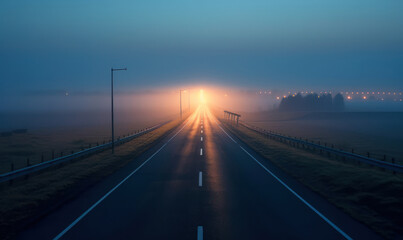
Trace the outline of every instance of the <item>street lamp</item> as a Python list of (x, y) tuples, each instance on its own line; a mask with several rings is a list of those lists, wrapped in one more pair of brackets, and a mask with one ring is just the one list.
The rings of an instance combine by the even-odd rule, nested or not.
[(190, 111), (190, 93), (188, 89), (180, 89), (180, 116), (182, 120), (182, 100), (181, 93), (183, 92), (187, 92), (188, 94), (188, 103), (189, 113)]
[(182, 94), (181, 96), (182, 92), (183, 91), (187, 91), (185, 90), (180, 89), (180, 117), (182, 120), (182, 96), (181, 98)]
[(114, 154), (114, 109), (113, 92), (113, 72), (116, 71), (125, 71), (128, 69), (126, 68), (118, 68), (120, 69), (111, 68), (111, 120), (112, 138), (112, 154)]
[(188, 90), (188, 108), (190, 114), (190, 90)]

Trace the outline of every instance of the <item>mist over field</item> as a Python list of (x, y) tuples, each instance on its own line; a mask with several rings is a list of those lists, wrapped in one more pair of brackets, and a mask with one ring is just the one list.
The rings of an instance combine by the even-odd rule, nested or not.
[[(0, 131), (6, 131), (19, 128), (36, 129), (44, 129), (78, 127), (106, 127), (110, 122), (110, 92), (87, 92), (56, 90), (58, 91), (45, 91), (31, 92), (22, 96), (2, 96), (3, 103), (0, 107)], [(115, 94), (115, 119), (118, 131), (125, 130), (147, 123), (152, 124), (172, 118), (179, 115), (179, 90), (181, 86), (166, 88), (153, 88), (134, 91), (128, 90), (118, 90)], [(219, 108), (242, 113), (264, 112), (277, 111), (284, 97), (292, 96), (288, 90), (263, 90), (209, 85), (204, 87), (194, 86), (182, 87), (190, 89), (190, 100), (187, 92), (183, 93), (183, 109), (187, 110), (189, 99), (192, 107), (199, 105), (199, 92), (203, 87), (208, 103)], [(352, 100), (344, 99), (345, 112), (396, 112), (403, 111), (403, 103), (399, 101), (381, 101), (356, 99)], [(339, 92), (335, 91), (331, 96), (335, 96)], [(297, 109), (295, 111), (308, 111)]]
[[(0, 130), (4, 131), (17, 128), (40, 129), (44, 129), (76, 127), (107, 127), (111, 120), (111, 101), (109, 93), (86, 93), (64, 92), (58, 92), (49, 94), (43, 93), (33, 94), (21, 97), (18, 97), (18, 101), (10, 97), (8, 103), (1, 106), (0, 115)], [(179, 114), (179, 90), (164, 89), (166, 90), (153, 90), (133, 92), (119, 92), (115, 93), (114, 101), (115, 111), (115, 119), (118, 131), (122, 126), (126, 130), (131, 127), (134, 129), (138, 126), (150, 125), (165, 120), (171, 119)], [(183, 100), (187, 107), (187, 97)]]
[[(241, 112), (249, 113), (258, 112), (277, 111), (284, 98), (295, 96), (301, 91), (297, 90), (292, 90), (276, 89), (272, 90), (268, 89), (256, 89), (215, 87), (217, 88), (212, 88), (207, 93), (211, 95), (211, 104), (224, 109)], [(349, 112), (403, 112), (402, 92), (395, 92), (396, 96), (383, 99), (374, 98), (370, 98), (370, 91), (367, 98), (365, 93), (361, 96), (350, 99), (346, 98), (350, 95), (342, 91), (335, 90), (333, 91), (327, 91), (326, 94), (329, 94), (333, 97), (342, 92), (345, 106), (344, 111)], [(325, 91), (309, 91), (302, 90), (302, 96), (306, 96), (310, 93), (320, 95), (325, 94)], [(311, 111), (301, 108), (297, 108), (293, 111)], [(333, 111), (333, 109), (321, 109), (321, 111)]]

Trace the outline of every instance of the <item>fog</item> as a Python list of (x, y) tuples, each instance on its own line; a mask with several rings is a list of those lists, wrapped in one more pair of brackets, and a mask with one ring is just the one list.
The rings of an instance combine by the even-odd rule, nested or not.
[[(203, 91), (205, 101), (213, 107), (241, 113), (256, 112), (264, 112), (276, 110), (284, 96), (288, 96), (289, 90), (265, 90), (207, 85), (192, 85), (190, 86), (178, 86), (166, 88), (156, 88), (139, 90), (123, 89), (116, 90), (114, 99), (115, 113), (115, 121), (117, 128), (126, 131), (139, 126), (147, 126), (171, 119), (179, 116), (179, 89), (186, 89), (182, 94), (182, 103), (183, 111), (188, 111), (190, 101), (192, 109), (200, 103), (200, 92)], [(60, 90), (56, 91), (40, 92), (17, 96), (8, 96), (1, 99), (3, 103), (0, 107), (0, 131), (6, 131), (19, 128), (36, 129), (48, 129), (55, 128), (107, 126), (110, 122), (110, 111), (111, 101), (109, 92), (71, 92)], [(345, 100), (345, 111), (364, 111), (368, 112), (375, 111), (403, 111), (403, 103), (398, 101)]]
[[(77, 127), (89, 127), (104, 126), (111, 123), (111, 96), (107, 93), (93, 93), (55, 92), (57, 93), (31, 95), (11, 97), (7, 99), (7, 104), (3, 104), (0, 113), (0, 129), (4, 131), (19, 128), (35, 129)], [(171, 119), (179, 116), (179, 90), (167, 89), (160, 90), (148, 90), (133, 92), (128, 91), (124, 92), (115, 91), (114, 102), (115, 122), (118, 130), (121, 127), (128, 128), (133, 127), (133, 130), (140, 125), (147, 126)], [(185, 111), (188, 107), (188, 97), (182, 92), (184, 109)]]
[[(269, 90), (237, 88), (216, 87), (216, 88), (211, 87), (208, 90), (211, 105), (231, 111), (243, 113), (275, 111), (277, 110), (283, 98), (293, 94), (296, 94), (300, 91), (296, 90), (290, 91), (291, 90), (277, 89)], [(360, 97), (352, 99), (347, 99), (344, 94), (344, 100), (345, 106), (344, 111), (349, 112), (403, 112), (403, 103), (401, 95), (397, 97), (393, 97), (377, 99), (368, 98), (364, 99)], [(335, 91), (331, 91), (333, 97), (341, 91), (333, 90)], [(312, 93), (322, 94), (320, 90)], [(307, 94), (303, 94), (305, 97)]]

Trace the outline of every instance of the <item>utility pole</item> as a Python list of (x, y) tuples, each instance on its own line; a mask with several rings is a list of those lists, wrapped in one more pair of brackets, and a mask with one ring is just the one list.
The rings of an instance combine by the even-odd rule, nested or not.
[(113, 81), (113, 73), (114, 71), (118, 71), (127, 70), (127, 68), (123, 68), (117, 69), (111, 68), (111, 127), (112, 133), (112, 154), (114, 154), (114, 108), (113, 87), (114, 86)]

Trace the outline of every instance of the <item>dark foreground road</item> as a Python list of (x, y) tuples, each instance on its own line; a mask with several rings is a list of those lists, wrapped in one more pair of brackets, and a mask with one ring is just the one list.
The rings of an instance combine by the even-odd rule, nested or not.
[(33, 225), (20, 234), (19, 239), (377, 239), (376, 235), (280, 171), (225, 131), (205, 107), (201, 106), (190, 118), (171, 135), (127, 166), (70, 202)]

